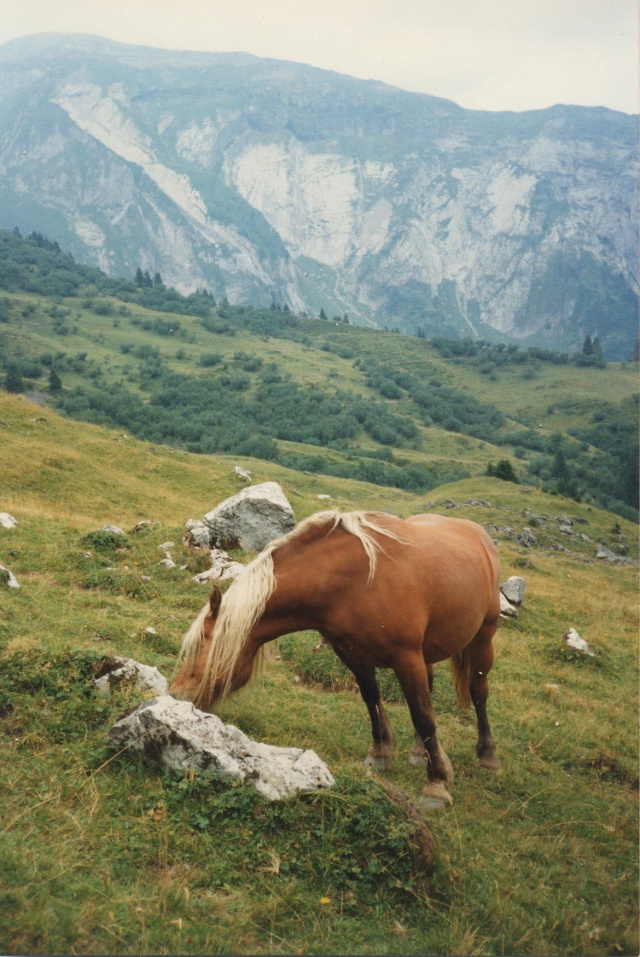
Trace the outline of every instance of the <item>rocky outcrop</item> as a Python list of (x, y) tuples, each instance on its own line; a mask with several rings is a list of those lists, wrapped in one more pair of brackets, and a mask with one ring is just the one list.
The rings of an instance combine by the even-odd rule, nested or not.
[(116, 723), (108, 733), (109, 744), (120, 749), (125, 748), (142, 753), (174, 770), (198, 769), (249, 782), (268, 799), (275, 800), (289, 797), (301, 791), (332, 787), (336, 783), (328, 768), (313, 751), (296, 748), (282, 748), (251, 740), (235, 726), (223, 724), (217, 716), (199, 711), (190, 702), (177, 700), (169, 695), (162, 695), (146, 703)]

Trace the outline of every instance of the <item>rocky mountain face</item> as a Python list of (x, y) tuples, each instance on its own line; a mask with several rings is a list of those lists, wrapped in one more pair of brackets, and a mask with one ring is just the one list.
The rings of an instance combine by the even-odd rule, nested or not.
[(88, 36), (43, 35), (12, 41), (0, 48), (0, 227), (42, 232), (81, 259), (114, 274), (132, 276), (138, 266), (184, 292), (203, 287), (236, 303), (286, 303), (295, 311), (349, 314), (350, 321), (433, 335), (505, 337), (563, 348), (580, 348), (585, 335), (597, 334), (609, 358), (629, 358), (637, 332), (638, 254), (637, 184), (637, 118), (605, 109), (564, 106), (520, 114), (467, 111), (451, 102), (296, 64), (237, 54), (178, 53), (128, 46)]

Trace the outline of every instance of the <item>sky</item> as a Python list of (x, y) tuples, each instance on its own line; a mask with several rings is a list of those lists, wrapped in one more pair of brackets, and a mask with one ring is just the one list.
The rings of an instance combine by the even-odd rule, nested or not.
[(0, 44), (13, 38), (40, 32), (73, 32), (94, 34), (124, 42), (171, 49), (248, 52), (256, 55), (305, 63), (361, 78), (378, 80), (404, 89), (444, 97), (468, 108), (487, 110), (523, 110), (544, 108), (557, 103), (604, 106), (629, 113), (638, 113), (638, 0), (0, 0)]

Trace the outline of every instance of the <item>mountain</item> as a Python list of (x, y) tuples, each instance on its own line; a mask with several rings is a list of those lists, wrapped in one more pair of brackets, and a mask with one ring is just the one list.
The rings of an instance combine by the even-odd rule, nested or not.
[(608, 358), (629, 359), (637, 333), (638, 254), (637, 191), (637, 118), (605, 109), (562, 106), (520, 114), (467, 111), (448, 101), (301, 65), (238, 54), (178, 53), (131, 46), (82, 35), (41, 35), (11, 41), (0, 48), (0, 227), (41, 231), (80, 258), (116, 275), (132, 276), (139, 266), (185, 293), (203, 287), (238, 304), (269, 305), (273, 300), (299, 312), (348, 313), (352, 322), (434, 335), (508, 338), (574, 349), (596, 333)]

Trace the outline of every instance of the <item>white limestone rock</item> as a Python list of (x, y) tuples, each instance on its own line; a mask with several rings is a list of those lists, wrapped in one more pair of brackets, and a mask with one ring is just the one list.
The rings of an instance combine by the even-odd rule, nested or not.
[(0, 563), (0, 584), (3, 584), (12, 589), (17, 589), (20, 587), (16, 578), (9, 568)]
[(511, 617), (513, 618), (518, 617), (518, 609), (506, 598), (502, 592), (500, 592), (500, 602), (501, 608), (500, 617)]
[(18, 522), (13, 516), (6, 512), (0, 512), (0, 527), (7, 529), (11, 529), (17, 526)]
[(102, 527), (102, 531), (103, 531), (115, 536), (123, 536), (125, 535), (124, 531), (120, 528), (114, 525), (110, 524), (106, 524)]
[(166, 694), (168, 690), (168, 681), (159, 671), (156, 667), (144, 665), (132, 659), (118, 656), (112, 656), (104, 659), (94, 677), (95, 686), (99, 693), (109, 695), (112, 688), (122, 683), (131, 683), (141, 690), (146, 691), (150, 690), (160, 695)]
[(328, 768), (313, 751), (296, 748), (282, 748), (251, 740), (236, 727), (224, 724), (217, 716), (199, 711), (191, 702), (178, 700), (166, 693), (145, 703), (115, 724), (109, 732), (108, 739), (111, 745), (147, 754), (154, 759), (175, 770), (200, 769), (251, 782), (267, 799), (276, 800), (289, 797), (301, 791), (332, 787), (336, 783)]
[(574, 628), (569, 628), (569, 631), (564, 635), (564, 639), (568, 647), (591, 657), (595, 657), (595, 655), (590, 649), (588, 644), (579, 634)]
[(240, 548), (251, 551), (259, 551), (272, 541), (295, 528), (295, 519), (292, 508), (278, 483), (269, 482), (258, 485), (250, 486), (223, 502), (210, 512), (204, 516), (204, 522), (210, 529), (212, 545), (223, 548)]
[(526, 583), (524, 578), (517, 576), (511, 576), (501, 587), (502, 595), (513, 605), (518, 606), (522, 606), (524, 599)]
[(193, 577), (191, 581), (200, 584), (219, 580), (223, 581), (228, 580), (235, 580), (241, 573), (245, 567), (242, 563), (236, 562), (224, 551), (217, 549), (211, 549), (210, 554), (212, 563), (211, 568)]

